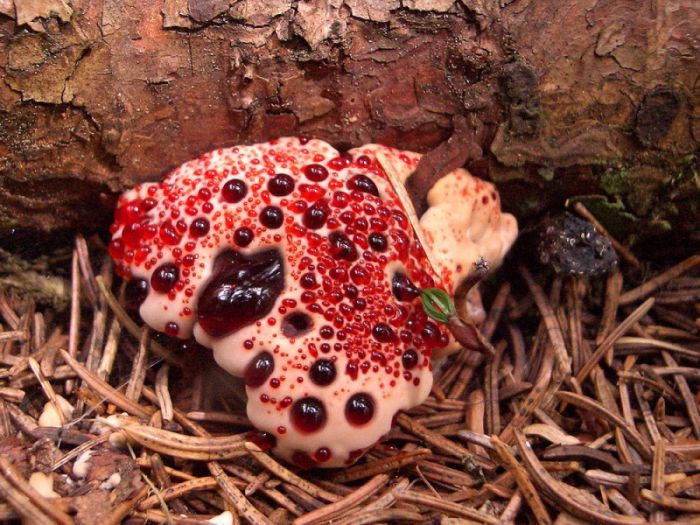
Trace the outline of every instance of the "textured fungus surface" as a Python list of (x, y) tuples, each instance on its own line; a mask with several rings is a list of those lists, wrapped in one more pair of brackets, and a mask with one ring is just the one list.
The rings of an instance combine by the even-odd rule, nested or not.
[[(423, 402), (432, 386), (432, 351), (450, 346), (448, 330), (425, 317), (418, 295), (419, 288), (436, 287), (453, 290), (479, 255), (498, 263), (518, 232), (513, 217), (501, 213), (494, 187), (459, 170), (446, 177), (447, 186), (436, 185), (428, 199), (432, 205), (423, 217), (425, 234), (439, 264), (434, 272), (380, 161), (385, 158), (404, 179), (416, 167), (421, 155), (372, 145), (340, 153), (322, 141), (290, 138), (257, 145), (217, 150), (181, 166), (159, 183), (141, 184), (119, 198), (109, 249), (120, 274), (129, 280), (127, 302), (140, 306), (141, 317), (155, 329), (180, 338), (193, 337), (211, 349), (218, 364), (233, 375), (244, 378), (248, 395), (248, 414), (255, 427), (275, 438), (278, 454), (305, 467), (314, 462), (332, 467), (353, 461), (389, 430), (395, 413)], [(454, 198), (463, 210), (452, 217), (445, 216)], [(449, 235), (456, 250), (448, 250), (445, 240)]]

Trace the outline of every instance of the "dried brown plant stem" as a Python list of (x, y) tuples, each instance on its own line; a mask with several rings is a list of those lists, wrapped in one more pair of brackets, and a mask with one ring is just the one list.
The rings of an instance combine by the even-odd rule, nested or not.
[(641, 518), (633, 517), (617, 514), (610, 511), (601, 504), (595, 506), (591, 505), (591, 501), (582, 499), (580, 493), (568, 491), (566, 485), (552, 477), (542, 465), (532, 450), (531, 446), (520, 432), (515, 430), (515, 438), (520, 455), (525, 467), (538, 488), (545, 493), (554, 504), (562, 510), (589, 521), (596, 523), (615, 525), (625, 525), (640, 524), (646, 522)]
[(255, 460), (275, 475), (291, 484), (300, 488), (315, 497), (332, 503), (336, 502), (341, 498), (337, 495), (329, 492), (300, 477), (278, 463), (266, 454), (256, 445), (250, 442), (246, 442), (245, 447)]
[(90, 372), (65, 351), (61, 350), (60, 353), (64, 360), (77, 374), (82, 379), (94, 390), (102, 397), (128, 413), (132, 415), (146, 418), (150, 417), (153, 411), (150, 407), (144, 407), (130, 399), (120, 392), (116, 390), (107, 383)]
[(520, 493), (531, 509), (538, 524), (545, 525), (553, 523), (537, 491), (529, 478), (526, 470), (518, 461), (503, 441), (502, 441), (495, 435), (491, 437), (491, 441), (500, 460), (508, 470), (512, 472)]
[(497, 525), (501, 523), (498, 519), (485, 513), (467, 506), (451, 502), (447, 500), (417, 492), (407, 490), (396, 494), (397, 499), (402, 502), (425, 506), (454, 516), (466, 518), (474, 522), (490, 525)]
[(700, 263), (700, 255), (693, 255), (680, 263), (665, 271), (636, 288), (623, 293), (620, 297), (620, 304), (625, 305), (642, 299), (648, 296), (658, 289), (677, 277), (688, 271)]
[(314, 525), (327, 522), (342, 513), (349, 511), (373, 495), (383, 486), (388, 482), (389, 478), (388, 474), (377, 474), (373, 478), (351, 493), (331, 504), (317, 509), (294, 520), (293, 525)]
[(594, 352), (590, 359), (584, 364), (576, 375), (576, 378), (579, 383), (582, 383), (600, 360), (616, 342), (623, 335), (649, 311), (654, 304), (654, 299), (650, 298), (643, 303), (613, 330), (598, 347)]
[[(118, 302), (105, 282), (102, 276), (97, 276), (96, 282), (102, 296), (121, 324), (132, 336), (138, 339), (141, 335), (141, 328), (131, 319)], [(156, 355), (177, 366), (184, 366), (182, 358), (151, 339), (149, 345), (149, 349)]]
[(332, 477), (334, 481), (340, 483), (345, 483), (367, 478), (382, 473), (398, 469), (414, 463), (431, 455), (430, 449), (418, 449), (411, 451), (402, 451), (394, 455), (365, 464), (347, 468), (340, 471)]
[[(76, 357), (78, 350), (80, 331), (81, 310), (80, 299), (80, 285), (79, 270), (78, 253), (75, 249), (72, 256), (71, 273), (71, 292), (70, 315), (68, 351), (71, 357)], [(66, 392), (70, 393), (73, 387), (73, 381), (69, 380), (66, 384)]]
[(633, 253), (611, 235), (590, 211), (586, 208), (584, 204), (580, 202), (575, 202), (573, 207), (576, 212), (591, 223), (600, 234), (608, 238), (615, 250), (627, 263), (636, 268), (640, 266), (640, 262)]

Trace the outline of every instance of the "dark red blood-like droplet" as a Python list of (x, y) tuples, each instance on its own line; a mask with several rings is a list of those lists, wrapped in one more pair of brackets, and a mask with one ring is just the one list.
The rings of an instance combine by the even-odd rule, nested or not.
[(306, 177), (310, 180), (315, 182), (319, 182), (325, 180), (328, 176), (328, 170), (323, 166), (319, 164), (312, 164), (305, 166), (302, 170)]
[(267, 351), (262, 351), (249, 362), (244, 372), (244, 380), (246, 385), (252, 388), (256, 388), (265, 383), (265, 382), (272, 373), (274, 369), (274, 357)]
[(306, 452), (300, 451), (295, 451), (292, 455), (291, 459), (294, 464), (302, 469), (310, 469), (316, 466), (316, 461), (309, 456)]
[(247, 195), (248, 188), (244, 181), (237, 179), (231, 179), (224, 184), (221, 190), (221, 194), (224, 201), (231, 203), (235, 203), (240, 201)]
[(132, 223), (125, 226), (122, 233), (122, 240), (126, 246), (133, 247), (138, 247), (140, 243), (141, 239), (141, 233), (142, 227), (140, 223)]
[(302, 220), (305, 227), (312, 229), (319, 229), (324, 225), (330, 212), (327, 199), (321, 199), (315, 203), (305, 211)]
[(239, 227), (234, 232), (234, 241), (236, 245), (243, 247), (248, 246), (252, 241), (254, 237), (254, 232), (250, 228), (246, 227)]
[(319, 430), (325, 423), (327, 418), (325, 409), (323, 403), (318, 399), (311, 397), (306, 397), (297, 401), (293, 406), (291, 410), (291, 421), (298, 430), (303, 433), (311, 433)]
[(275, 196), (285, 196), (293, 192), (295, 184), (293, 179), (290, 175), (283, 173), (278, 173), (268, 181), (267, 187), (270, 193)]
[(424, 340), (430, 347), (434, 347), (440, 345), (441, 341), (441, 335), (440, 331), (438, 327), (435, 323), (428, 321), (422, 329), (421, 334)]
[(121, 238), (113, 238), (110, 242), (108, 246), (108, 251), (111, 257), (116, 260), (121, 259), (124, 255), (124, 245)]
[(309, 372), (309, 376), (312, 382), (320, 386), (326, 386), (332, 383), (336, 376), (336, 369), (334, 363), (329, 359), (319, 359), (311, 365)]
[(137, 310), (146, 298), (150, 289), (148, 283), (145, 279), (136, 278), (129, 281), (126, 285), (124, 298), (127, 309), (132, 310)]
[(387, 238), (381, 233), (374, 232), (369, 234), (368, 239), (369, 244), (371, 248), (375, 251), (380, 252), (384, 252), (387, 248)]
[(396, 340), (396, 335), (393, 329), (388, 325), (384, 323), (377, 323), (372, 329), (372, 334), (374, 338), (378, 341), (382, 343), (387, 343), (392, 342)]
[(417, 352), (413, 349), (409, 349), (404, 352), (402, 359), (402, 363), (405, 369), (409, 370), (413, 368), (417, 365), (419, 358)]
[(191, 236), (197, 238), (202, 237), (208, 233), (210, 228), (209, 220), (201, 217), (196, 219), (191, 223), (189, 228)]
[(279, 207), (273, 206), (267, 206), (261, 211), (259, 219), (262, 225), (270, 229), (277, 229), (282, 225), (284, 216), (282, 211)]
[(312, 273), (306, 273), (300, 277), (300, 284), (302, 288), (307, 289), (312, 289), (317, 286), (315, 275)]
[(168, 293), (173, 289), (179, 278), (179, 269), (174, 263), (165, 263), (157, 267), (151, 277), (151, 286), (156, 292), (163, 293)]
[(177, 323), (173, 322), (168, 322), (165, 326), (165, 330), (166, 335), (173, 337), (177, 336), (179, 332), (179, 326)]
[(371, 194), (375, 196), (379, 196), (379, 192), (377, 187), (375, 183), (368, 177), (364, 175), (359, 174), (354, 176), (348, 180), (347, 184), (348, 188), (359, 191)]
[(406, 274), (397, 272), (392, 279), (392, 291), (395, 297), (400, 301), (411, 301), (420, 295), (420, 291), (412, 282)]
[(173, 225), (170, 221), (165, 221), (160, 227), (160, 236), (164, 243), (168, 245), (176, 245), (180, 243), (181, 236)]
[(276, 440), (275, 436), (267, 432), (257, 431), (251, 431), (246, 436), (246, 440), (252, 442), (264, 451), (268, 450), (276, 446)]
[(345, 409), (345, 418), (352, 424), (358, 426), (366, 424), (372, 419), (374, 412), (374, 401), (370, 395), (363, 393), (359, 393), (354, 395), (347, 401)]
[(356, 260), (358, 256), (357, 250), (354, 244), (345, 234), (338, 232), (331, 232), (328, 237), (331, 246), (330, 251), (333, 258), (346, 260), (351, 262)]
[(301, 312), (293, 312), (283, 317), (281, 324), (281, 332), (287, 337), (297, 337), (306, 333), (311, 329), (313, 324), (311, 318), (308, 314)]
[(320, 463), (328, 461), (331, 458), (332, 454), (329, 448), (325, 447), (320, 447), (315, 451), (314, 456), (315, 460)]
[(200, 326), (211, 336), (220, 337), (227, 335), (266, 316), (274, 305), (276, 299), (284, 288), (284, 276), (282, 256), (276, 249), (256, 253), (248, 256), (234, 250), (227, 250), (218, 255), (214, 262), (212, 276), (200, 296), (197, 309)]

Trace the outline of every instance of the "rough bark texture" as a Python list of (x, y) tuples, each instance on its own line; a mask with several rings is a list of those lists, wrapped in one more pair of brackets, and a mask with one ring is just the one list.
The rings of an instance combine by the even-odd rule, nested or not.
[(506, 206), (521, 216), (536, 214), (572, 195), (587, 195), (587, 204), (625, 238), (636, 230), (662, 233), (672, 226), (696, 234), (700, 115), (700, 2), (693, 0), (229, 0), (0, 0), (0, 203), (0, 232), (17, 227), (49, 231), (64, 228), (96, 228), (109, 221), (115, 193), (139, 181), (153, 180), (181, 162), (215, 147), (293, 134), (316, 136), (343, 148), (373, 141), (424, 152), (435, 148), (451, 135), (454, 115), (465, 115), (478, 124), (483, 157), (469, 164), (476, 173), (489, 176), (500, 185)]

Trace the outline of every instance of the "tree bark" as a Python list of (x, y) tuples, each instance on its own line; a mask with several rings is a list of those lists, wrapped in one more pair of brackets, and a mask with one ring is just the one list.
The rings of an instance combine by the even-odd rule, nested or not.
[(466, 115), (475, 126), (483, 155), (467, 164), (476, 174), (491, 177), (500, 187), (506, 207), (521, 217), (537, 214), (573, 195), (585, 195), (607, 226), (624, 237), (643, 226), (649, 231), (677, 228), (686, 235), (698, 235), (698, 153), (700, 135), (700, 2), (694, 0), (227, 0), (0, 0), (0, 152), (0, 232), (21, 228), (48, 231), (67, 228), (96, 229), (108, 224), (116, 193), (140, 181), (153, 180), (180, 163), (212, 148), (300, 134), (322, 138), (341, 148), (373, 141), (426, 153), (450, 138), (454, 116)]

